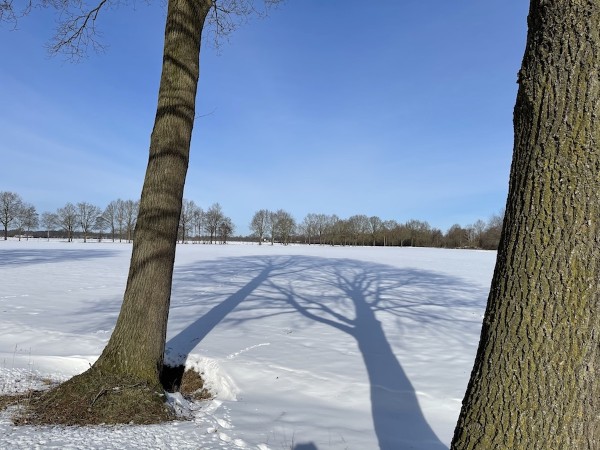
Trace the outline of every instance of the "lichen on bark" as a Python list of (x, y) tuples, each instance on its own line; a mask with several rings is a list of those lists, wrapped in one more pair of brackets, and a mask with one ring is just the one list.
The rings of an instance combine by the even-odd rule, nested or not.
[(475, 363), (452, 443), (452, 449), (600, 449), (599, 384), (594, 378), (600, 362), (600, 315), (598, 310), (600, 297), (600, 146), (600, 81), (600, 0), (532, 0), (528, 19), (529, 29), (514, 115), (515, 141), (504, 227)]

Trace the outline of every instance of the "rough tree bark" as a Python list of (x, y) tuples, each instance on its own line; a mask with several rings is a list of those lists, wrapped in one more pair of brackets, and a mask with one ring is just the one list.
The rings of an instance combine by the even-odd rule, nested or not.
[(529, 13), (527, 45), (519, 78), (520, 85), (514, 113), (515, 143), (505, 221), (477, 356), (453, 440), (452, 449), (600, 449), (600, 423), (599, 414), (600, 384), (597, 379), (600, 368), (600, 316), (599, 312), (600, 252), (599, 224), (600, 212), (600, 0), (532, 0)]
[[(155, 122), (151, 138), (149, 159), (141, 197), (128, 279), (123, 303), (114, 332), (99, 359), (88, 371), (70, 380), (51, 392), (34, 405), (26, 422), (80, 423), (107, 423), (124, 420), (138, 422), (164, 420), (159, 373), (162, 367), (178, 227), (195, 113), (195, 101), (199, 72), (200, 43), (204, 21), (212, 4), (212, 0), (169, 0), (166, 24), (163, 63)], [(128, 417), (114, 419), (104, 410), (121, 409)], [(109, 404), (113, 395), (119, 396), (118, 405), (113, 407)], [(141, 388), (138, 393), (122, 394), (126, 389)]]
[(150, 153), (140, 203), (128, 279), (122, 307), (115, 329), (107, 346), (95, 366), (107, 370), (129, 373), (152, 382), (157, 381), (163, 358), (175, 252), (184, 185), (188, 166), (190, 144), (195, 115), (195, 101), (199, 72), (200, 39), (205, 18), (211, 5), (211, 0), (170, 0), (168, 6), (163, 62), (156, 117), (150, 144)]

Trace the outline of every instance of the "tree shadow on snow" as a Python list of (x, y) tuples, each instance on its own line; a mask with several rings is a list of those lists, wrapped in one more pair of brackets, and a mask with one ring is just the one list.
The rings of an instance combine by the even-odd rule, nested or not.
[(23, 266), (39, 264), (45, 264), (69, 261), (69, 262), (113, 256), (119, 252), (109, 250), (87, 249), (0, 249), (0, 267), (19, 266)]
[(315, 444), (311, 442), (309, 443), (304, 443), (296, 444), (293, 448), (292, 450), (318, 450)]
[[(194, 347), (220, 323), (233, 327), (242, 323), (284, 314), (328, 326), (353, 338), (358, 346), (369, 378), (372, 419), (380, 450), (413, 448), (446, 449), (427, 422), (420, 408), (415, 391), (388, 341), (381, 320), (393, 318), (397, 327), (402, 327), (402, 321), (412, 320), (437, 333), (442, 340), (457, 319), (448, 317), (448, 308), (467, 307), (482, 302), (480, 290), (457, 278), (438, 273), (416, 269), (400, 269), (385, 265), (353, 260), (298, 256), (257, 257), (226, 258), (201, 262), (176, 269), (172, 299), (171, 320), (183, 323), (176, 310), (184, 307), (187, 312), (193, 303), (205, 309), (203, 314), (167, 342), (168, 353), (183, 363)], [(223, 300), (222, 288), (231, 292)], [(253, 292), (260, 286), (260, 296)]]
[[(264, 265), (258, 273), (252, 279), (223, 301), (217, 304), (207, 312), (180, 332), (166, 343), (166, 347), (169, 358), (169, 363), (176, 366), (184, 364), (189, 354), (204, 337), (223, 320), (232, 311), (254, 291), (259, 286), (266, 281), (269, 275), (274, 269), (270, 261), (266, 261)], [(178, 286), (189, 286), (189, 281), (193, 282), (196, 276), (205, 277), (206, 275), (200, 274), (194, 269), (189, 270), (189, 267), (182, 276), (181, 271), (176, 271), (174, 283), (175, 287), (173, 296), (178, 294)], [(177, 306), (173, 304), (172, 308)]]

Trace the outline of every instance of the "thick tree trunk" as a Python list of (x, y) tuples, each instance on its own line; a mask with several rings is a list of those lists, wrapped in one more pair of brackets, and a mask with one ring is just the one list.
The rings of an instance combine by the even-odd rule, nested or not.
[(453, 440), (452, 449), (600, 449), (600, 423), (599, 416), (600, 384), (597, 379), (600, 368), (600, 329), (599, 298), (600, 226), (600, 0), (533, 0), (530, 7), (527, 46), (519, 79), (520, 86), (514, 114), (515, 144), (504, 227), (477, 356)]
[(199, 70), (199, 57), (201, 34), (205, 18), (211, 5), (211, 0), (170, 0), (168, 6), (163, 62), (157, 110), (154, 127), (151, 137), (149, 161), (141, 197), (135, 232), (131, 262), (124, 300), (115, 329), (107, 346), (95, 366), (103, 370), (122, 372), (156, 384), (162, 366), (178, 228), (195, 114), (195, 101)]

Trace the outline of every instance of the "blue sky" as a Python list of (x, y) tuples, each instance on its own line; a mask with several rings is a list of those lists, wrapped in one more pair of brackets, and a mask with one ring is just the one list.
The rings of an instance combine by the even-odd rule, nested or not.
[[(246, 234), (253, 213), (260, 209), (286, 209), (300, 222), (307, 213), (336, 214), (344, 219), (356, 213), (404, 222), (410, 219), (425, 220), (444, 231), (455, 223), (466, 225), (498, 212), (505, 204), (513, 142), (512, 113), (517, 89), (516, 78), (525, 46), (527, 1), (465, 1), (383, 0), (366, 5), (364, 1), (289, 0), (264, 19), (252, 19), (223, 42), (218, 52), (206, 38), (202, 51), (196, 120), (185, 196), (205, 208), (218, 201), (236, 225), (238, 234)], [(52, 211), (68, 202), (88, 201), (103, 207), (114, 198), (139, 198), (155, 111), (161, 64), (165, 9), (160, 2), (137, 2), (102, 12), (99, 24), (107, 50), (73, 65), (61, 56), (49, 57), (44, 46), (51, 39), (55, 20), (50, 11), (36, 11), (19, 22), (16, 31), (4, 24), (0, 29), (0, 190), (14, 191), (42, 211)]]

